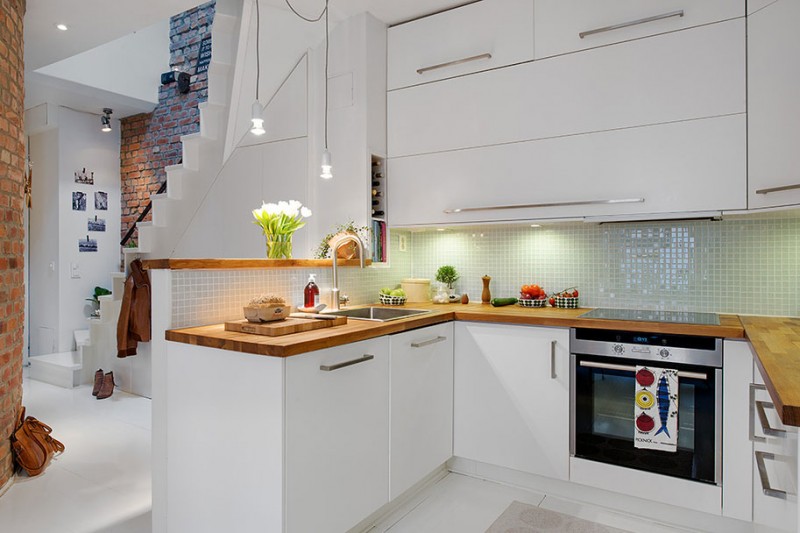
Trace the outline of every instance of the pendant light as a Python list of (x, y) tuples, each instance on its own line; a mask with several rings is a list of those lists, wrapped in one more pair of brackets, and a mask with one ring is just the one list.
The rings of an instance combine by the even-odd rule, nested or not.
[(328, 76), (329, 54), (329, 17), (328, 0), (326, 0), (325, 5), (325, 69), (324, 92), (325, 103), (324, 120), (324, 150), (321, 159), (321, 172), (320, 177), (323, 179), (332, 179), (332, 160), (330, 152), (328, 149)]
[(251, 127), (250, 131), (253, 135), (260, 136), (265, 133), (263, 116), (264, 108), (258, 100), (259, 96), (260, 76), (260, 19), (259, 0), (255, 0), (256, 14), (256, 22), (257, 26), (256, 37), (256, 89), (255, 100), (252, 105), (251, 112)]
[(292, 6), (289, 0), (285, 0), (286, 4), (295, 15), (307, 22), (318, 22), (325, 15), (325, 69), (324, 92), (325, 103), (324, 108), (324, 148), (321, 158), (321, 172), (320, 177), (324, 179), (329, 179), (333, 178), (332, 169), (332, 159), (330, 151), (328, 149), (328, 76), (329, 54), (329, 11), (328, 6), (329, 0), (325, 0), (325, 7), (318, 17), (314, 18), (305, 17)]

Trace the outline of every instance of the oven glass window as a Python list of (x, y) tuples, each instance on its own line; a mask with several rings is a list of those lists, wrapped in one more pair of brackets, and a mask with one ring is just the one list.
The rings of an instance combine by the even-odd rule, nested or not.
[(580, 366), (579, 361), (599, 361), (630, 365), (630, 361), (606, 357), (578, 356), (576, 368), (575, 407), (575, 455), (583, 458), (671, 476), (713, 483), (715, 479), (715, 374), (713, 369), (690, 366), (683, 369), (706, 374), (706, 379), (679, 378), (678, 447), (677, 453), (634, 448), (634, 411), (635, 381), (633, 372), (585, 367)]

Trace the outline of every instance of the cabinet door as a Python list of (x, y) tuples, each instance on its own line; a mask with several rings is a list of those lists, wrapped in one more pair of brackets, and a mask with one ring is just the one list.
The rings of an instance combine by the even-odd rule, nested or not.
[(745, 341), (725, 340), (723, 348), (724, 366), (723, 370), (722, 453), (722, 512), (723, 516), (748, 522), (752, 521), (752, 494), (753, 480), (752, 465), (753, 449), (748, 422), (749, 403), (748, 398), (749, 388), (753, 380), (753, 359), (750, 344)]
[(456, 326), (454, 389), (454, 455), (469, 459), (564, 480), (568, 479), (569, 449), (569, 334), (567, 329), (468, 323), (458, 322)]
[[(287, 533), (320, 532), (339, 533), (348, 530), (388, 501), (388, 338), (383, 337), (291, 357), (286, 360), (286, 444), (285, 451), (286, 471)], [(358, 362), (337, 368), (341, 363)]]
[(484, 0), (417, 20), (395, 26), (388, 30), (388, 90), (395, 89), (533, 59), (533, 0)]
[(797, 60), (797, 52), (800, 48), (800, 2), (778, 1), (753, 14), (748, 20), (748, 146), (749, 208), (757, 208), (800, 204), (800, 134), (800, 64)]
[(654, 35), (744, 16), (745, 2), (741, 0), (704, 0), (700, 2), (681, 0), (617, 0), (598, 2), (594, 0), (535, 0), (535, 55), (537, 59)]
[(390, 499), (397, 497), (449, 459), (452, 455), (453, 391), (453, 323), (445, 323), (390, 336), (391, 438)]
[(745, 112), (745, 22), (739, 19), (685, 31), (509, 67), (391, 92), (387, 95), (388, 115), (388, 148), (390, 158), (609, 130)]
[[(690, 212), (729, 209), (743, 209), (746, 203), (746, 123), (744, 115), (730, 116), (544, 140), (393, 159), (388, 162), (393, 184), (389, 204), (395, 226), (438, 224), (650, 213)], [(563, 205), (509, 209), (503, 208), (455, 212), (454, 209), (549, 204)], [(645, 200), (638, 203), (590, 203), (637, 198)], [(426, 201), (419, 201), (422, 190)]]

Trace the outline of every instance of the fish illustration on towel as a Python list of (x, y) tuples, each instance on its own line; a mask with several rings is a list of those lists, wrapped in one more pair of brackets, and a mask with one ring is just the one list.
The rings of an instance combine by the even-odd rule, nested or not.
[(658, 384), (656, 396), (661, 424), (661, 428), (655, 433), (656, 436), (663, 432), (667, 435), (666, 436), (671, 438), (667, 428), (667, 424), (669, 417), (671, 396), (670, 395), (669, 386), (666, 375), (662, 375)]

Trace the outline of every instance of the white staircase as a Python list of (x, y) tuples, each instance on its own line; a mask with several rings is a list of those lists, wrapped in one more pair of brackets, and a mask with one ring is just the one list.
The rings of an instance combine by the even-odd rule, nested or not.
[(212, 28), (212, 56), (208, 71), (208, 100), (199, 104), (200, 118), (200, 132), (181, 137), (183, 152), (182, 164), (166, 167), (167, 189), (165, 193), (152, 195), (152, 221), (137, 224), (138, 232), (137, 248), (124, 248), (126, 266), (135, 257), (166, 258), (170, 257), (222, 168), (227, 120), (233, 82), (233, 68), (236, 58), (240, 27), (242, 0), (217, 0)]

